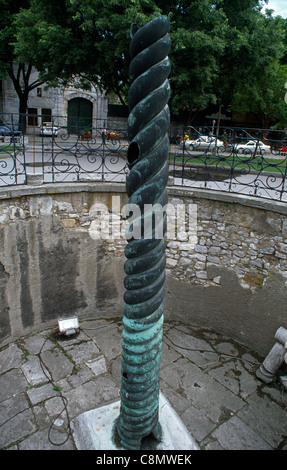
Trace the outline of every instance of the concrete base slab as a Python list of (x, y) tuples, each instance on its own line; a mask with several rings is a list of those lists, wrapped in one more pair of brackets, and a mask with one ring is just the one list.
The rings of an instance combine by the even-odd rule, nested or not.
[[(71, 423), (75, 443), (78, 450), (125, 450), (116, 443), (116, 423), (120, 413), (120, 400), (115, 403), (92, 410), (84, 413), (75, 418)], [(201, 450), (190, 435), (187, 429), (164, 395), (160, 391), (159, 404), (159, 420), (162, 431), (162, 438), (160, 443), (153, 438), (149, 439), (144, 439), (142, 443), (142, 450)]]

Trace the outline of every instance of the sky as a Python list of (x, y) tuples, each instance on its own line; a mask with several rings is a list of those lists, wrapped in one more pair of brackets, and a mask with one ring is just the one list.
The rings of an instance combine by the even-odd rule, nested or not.
[(269, 9), (275, 10), (274, 11), (273, 16), (279, 15), (283, 17), (283, 18), (287, 18), (287, 4), (286, 0), (269, 0), (267, 7)]

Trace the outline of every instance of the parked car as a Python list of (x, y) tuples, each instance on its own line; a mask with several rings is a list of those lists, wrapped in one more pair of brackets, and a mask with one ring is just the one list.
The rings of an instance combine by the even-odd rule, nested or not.
[[(259, 141), (253, 141), (251, 140), (245, 143), (244, 142), (239, 144), (235, 147), (235, 150), (239, 153), (249, 154), (253, 154), (256, 150), (256, 153), (261, 154), (268, 152), (272, 151), (271, 150), (270, 146), (264, 144), (263, 142)], [(257, 146), (257, 150), (256, 148), (256, 144)]]
[(209, 150), (220, 147), (223, 145), (223, 142), (218, 139), (214, 137), (206, 136), (201, 136), (201, 137), (195, 140), (186, 140), (181, 142), (181, 145), (183, 145), (190, 150), (202, 150), (207, 149)]
[(7, 137), (11, 136), (15, 137), (19, 137), (22, 135), (21, 131), (14, 130), (7, 126), (2, 124), (0, 124), (0, 137)]
[(40, 135), (43, 136), (57, 136), (58, 134), (59, 128), (55, 126), (51, 123), (45, 123), (41, 126), (40, 131)]

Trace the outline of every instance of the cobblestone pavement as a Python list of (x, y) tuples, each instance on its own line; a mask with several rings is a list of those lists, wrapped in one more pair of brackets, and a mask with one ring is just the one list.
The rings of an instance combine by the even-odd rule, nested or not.
[[(121, 377), (121, 322), (100, 320), (84, 320), (77, 335), (66, 337), (60, 335), (57, 328), (46, 330), (29, 335), (0, 349), (0, 448), (12, 450), (76, 450), (69, 422), (83, 412), (119, 400)], [(287, 392), (277, 380), (267, 385), (257, 378), (256, 371), (263, 358), (239, 344), (210, 330), (190, 327), (177, 323), (165, 323), (164, 329), (161, 377), (161, 390), (190, 432), (192, 437), (202, 450), (287, 450)]]

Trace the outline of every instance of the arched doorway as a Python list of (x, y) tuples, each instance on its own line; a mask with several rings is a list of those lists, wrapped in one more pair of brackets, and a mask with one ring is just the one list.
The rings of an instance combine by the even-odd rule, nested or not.
[(68, 101), (68, 132), (72, 134), (78, 134), (85, 130), (92, 128), (93, 106), (92, 102), (87, 99), (83, 98), (74, 98)]

